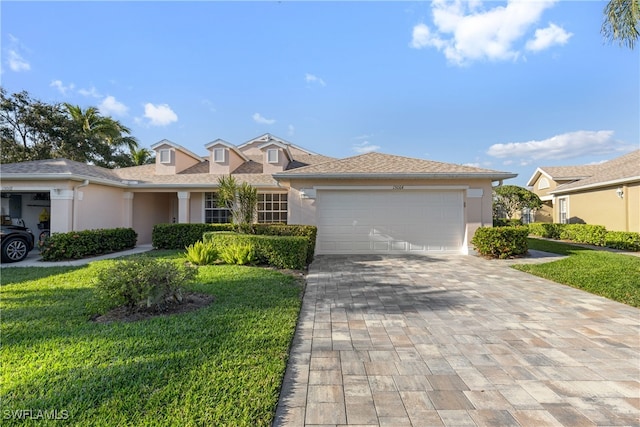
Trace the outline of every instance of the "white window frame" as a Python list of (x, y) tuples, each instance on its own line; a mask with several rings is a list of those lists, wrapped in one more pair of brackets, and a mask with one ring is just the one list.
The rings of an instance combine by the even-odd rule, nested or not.
[(159, 151), (159, 155), (160, 163), (164, 164), (168, 164), (171, 163), (171, 150), (169, 149), (162, 149), (160, 150)]
[(567, 197), (560, 197), (562, 198), (558, 198), (558, 222), (562, 224), (566, 224), (569, 223), (569, 198)]
[[(268, 149), (267, 152), (267, 162), (271, 164), (275, 164), (278, 163), (279, 159), (279, 150), (277, 149)], [(276, 156), (273, 159), (272, 155)]]
[(549, 188), (550, 186), (549, 180), (545, 177), (542, 177), (539, 182), (538, 185), (538, 189), (540, 190)]
[[(203, 201), (203, 218), (205, 223), (230, 223), (232, 218), (232, 214), (229, 210), (225, 208), (221, 208), (217, 206), (217, 192), (205, 192), (202, 199)], [(213, 221), (208, 221), (209, 217)], [(206, 214), (210, 211), (210, 215)]]
[(266, 193), (258, 193), (257, 214), (258, 223), (288, 223), (288, 193), (276, 192), (268, 192)]
[(224, 148), (214, 148), (213, 159), (215, 163), (224, 163), (226, 158), (226, 149)]

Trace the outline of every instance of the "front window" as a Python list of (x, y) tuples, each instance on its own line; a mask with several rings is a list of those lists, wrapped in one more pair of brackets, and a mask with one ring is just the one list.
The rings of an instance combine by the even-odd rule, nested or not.
[(205, 203), (204, 214), (205, 223), (227, 223), (231, 222), (231, 214), (229, 210), (225, 208), (219, 208), (218, 206), (217, 193), (213, 192), (205, 192)]
[(558, 198), (559, 204), (559, 222), (563, 224), (564, 224), (568, 223), (568, 199), (566, 198), (560, 198), (559, 200)]
[(171, 162), (171, 150), (167, 149), (161, 149), (159, 153), (160, 155), (160, 163), (166, 164)]
[(288, 199), (287, 193), (258, 193), (258, 223), (287, 223)]

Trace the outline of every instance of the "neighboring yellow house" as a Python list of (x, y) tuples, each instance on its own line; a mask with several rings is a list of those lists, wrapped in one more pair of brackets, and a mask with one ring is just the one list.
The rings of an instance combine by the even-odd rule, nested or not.
[(640, 149), (598, 165), (592, 165), (557, 167), (538, 167), (527, 184), (541, 199), (545, 205), (536, 214), (535, 221), (540, 222), (571, 223), (584, 223), (605, 226), (608, 230), (640, 232)]

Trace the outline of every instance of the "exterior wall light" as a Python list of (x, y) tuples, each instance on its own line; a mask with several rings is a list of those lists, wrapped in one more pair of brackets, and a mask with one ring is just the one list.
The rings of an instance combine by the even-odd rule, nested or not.
[(619, 198), (623, 198), (624, 194), (622, 187), (619, 187), (618, 189), (617, 187), (616, 194)]

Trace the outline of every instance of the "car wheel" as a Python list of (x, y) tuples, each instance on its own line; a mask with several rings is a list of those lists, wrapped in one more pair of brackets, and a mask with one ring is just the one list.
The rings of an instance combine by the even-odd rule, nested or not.
[(2, 250), (2, 262), (15, 262), (23, 260), (27, 256), (29, 251), (27, 243), (22, 239), (18, 237), (12, 237), (3, 242), (1, 252)]

